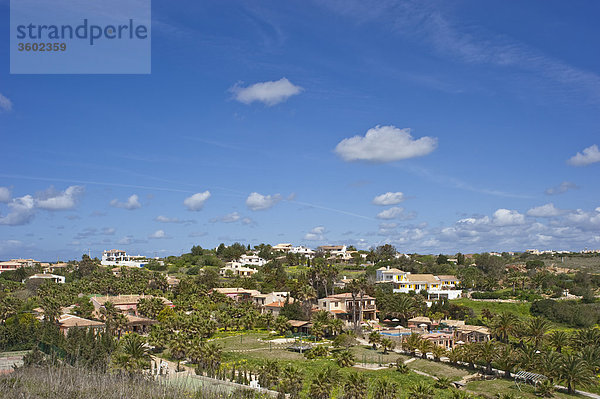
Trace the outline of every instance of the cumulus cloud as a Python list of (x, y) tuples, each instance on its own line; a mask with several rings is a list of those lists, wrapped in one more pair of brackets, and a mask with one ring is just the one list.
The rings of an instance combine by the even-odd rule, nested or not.
[(318, 226), (316, 227), (315, 227), (309, 232), (305, 234), (304, 239), (308, 241), (321, 241), (325, 239), (325, 236), (326, 230), (324, 226)]
[(194, 220), (187, 220), (176, 218), (171, 218), (161, 215), (160, 215), (155, 218), (155, 221), (162, 223), (186, 224), (196, 223), (195, 222)]
[(378, 163), (395, 161), (427, 155), (436, 149), (437, 145), (437, 138), (428, 137), (426, 136), (415, 140), (410, 133), (412, 131), (407, 128), (401, 129), (394, 126), (378, 126), (368, 130), (364, 137), (360, 136), (356, 136), (342, 140), (336, 147), (335, 151), (340, 157), (346, 161), (365, 161)]
[(11, 192), (9, 188), (7, 187), (0, 187), (0, 203), (7, 203), (10, 201), (11, 197)]
[(54, 211), (59, 210), (68, 210), (75, 207), (79, 198), (84, 192), (84, 186), (71, 186), (62, 192), (55, 190), (53, 186), (43, 192), (38, 194), (36, 200), (36, 207), (42, 209)]
[(14, 226), (27, 224), (32, 220), (35, 214), (35, 199), (30, 195), (25, 195), (25, 196), (14, 199), (8, 203), (9, 213), (5, 215), (0, 215), (0, 225), (7, 225)]
[(545, 192), (546, 195), (556, 195), (564, 193), (571, 189), (578, 189), (579, 187), (574, 183), (566, 181), (565, 181), (560, 184), (560, 185), (546, 189)]
[(373, 199), (372, 203), (376, 205), (386, 206), (391, 205), (395, 205), (400, 203), (405, 200), (403, 192), (389, 192), (377, 196)]
[(386, 220), (397, 219), (406, 220), (414, 218), (416, 215), (413, 213), (408, 213), (408, 214), (404, 212), (404, 208), (400, 207), (391, 207), (391, 208), (384, 210), (377, 214), (376, 218)]
[(275, 205), (282, 200), (282, 196), (280, 194), (268, 195), (263, 195), (256, 192), (252, 192), (246, 200), (247, 207), (253, 211), (264, 210), (269, 209)]
[(527, 215), (534, 217), (554, 217), (558, 216), (563, 212), (555, 207), (553, 203), (549, 203), (544, 205), (532, 208), (527, 211)]
[(291, 96), (299, 94), (303, 89), (299, 86), (293, 84), (285, 77), (277, 81), (271, 81), (261, 82), (245, 87), (237, 84), (230, 89), (236, 100), (245, 104), (250, 104), (256, 101), (264, 103), (268, 106), (272, 106), (287, 100)]
[(577, 166), (586, 166), (590, 164), (600, 162), (600, 151), (595, 143), (594, 145), (586, 148), (581, 152), (579, 152), (567, 161), (570, 165)]
[(194, 194), (184, 200), (183, 204), (188, 210), (193, 211), (200, 211), (203, 207), (205, 202), (211, 197), (211, 193), (207, 190), (207, 191)]
[(8, 112), (12, 110), (13, 105), (10, 99), (9, 99), (0, 93), (0, 109), (1, 109)]
[(125, 202), (121, 202), (116, 199), (114, 199), (109, 203), (113, 207), (120, 208), (130, 210), (138, 209), (142, 206), (140, 202), (139, 203), (139, 199), (138, 195), (134, 194), (133, 193)]
[(160, 229), (149, 235), (149, 237), (147, 238), (154, 239), (163, 239), (168, 238), (164, 230), (160, 230)]
[(499, 209), (493, 214), (493, 223), (497, 226), (506, 226), (521, 225), (525, 223), (525, 216), (516, 211), (517, 210)]

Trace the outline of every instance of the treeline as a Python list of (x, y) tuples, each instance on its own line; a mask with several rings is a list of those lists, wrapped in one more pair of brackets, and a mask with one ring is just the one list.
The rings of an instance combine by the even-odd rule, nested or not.
[(591, 327), (600, 322), (600, 303), (582, 303), (578, 301), (564, 300), (556, 300), (546, 299), (533, 302), (530, 311), (534, 316), (543, 316), (550, 320), (572, 326), (581, 327)]

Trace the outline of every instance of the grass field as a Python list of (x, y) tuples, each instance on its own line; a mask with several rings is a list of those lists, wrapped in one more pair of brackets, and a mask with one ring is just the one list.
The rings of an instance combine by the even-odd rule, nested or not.
[(473, 309), (477, 317), (480, 316), (483, 309), (487, 308), (489, 310), (493, 313), (511, 312), (521, 318), (527, 318), (531, 317), (530, 312), (531, 303), (527, 302), (520, 302), (516, 303), (504, 302), (478, 301), (462, 298), (460, 299), (452, 300), (451, 303), (467, 306)]

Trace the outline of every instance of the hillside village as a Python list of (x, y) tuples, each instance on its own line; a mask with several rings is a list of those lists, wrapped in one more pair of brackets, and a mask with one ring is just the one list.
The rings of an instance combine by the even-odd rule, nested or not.
[[(598, 296), (600, 277), (597, 269), (560, 268), (565, 256), (575, 259), (596, 259), (596, 253), (526, 252), (521, 253), (426, 255), (400, 253), (389, 244), (366, 251), (342, 245), (322, 246), (314, 249), (286, 244), (250, 246), (235, 244), (208, 250), (197, 246), (182, 256), (159, 258), (129, 256), (125, 250), (105, 250), (99, 260), (84, 255), (81, 261), (49, 263), (28, 259), (15, 259), (1, 263), (3, 332), (0, 344), (4, 350), (33, 349), (23, 360), (28, 364), (58, 353), (61, 361), (99, 364), (107, 370), (133, 369), (167, 379), (183, 373), (230, 381), (253, 389), (268, 388), (297, 397), (314, 397), (315, 384), (327, 383), (326, 377), (301, 371), (310, 364), (333, 360), (341, 372), (348, 367), (358, 370), (382, 370), (377, 374), (364, 374), (376, 384), (382, 384), (383, 370), (396, 370), (391, 380), (436, 393), (443, 386), (465, 395), (478, 393), (473, 387), (493, 376), (501, 381), (512, 381), (514, 373), (527, 372), (540, 377), (540, 381), (524, 378), (523, 383), (533, 391), (559, 392), (541, 380), (572, 381), (568, 391), (583, 387), (594, 392), (597, 379), (566, 380), (562, 371), (545, 368), (545, 351), (555, 357), (566, 352), (595, 360), (600, 340)], [(299, 381), (278, 382), (260, 371), (267, 366), (277, 373), (279, 359), (292, 359)], [(145, 356), (134, 360), (126, 345), (143, 344)], [(90, 354), (73, 350), (73, 345), (82, 339), (94, 348)], [(252, 357), (245, 357), (244, 341), (251, 348)], [(597, 371), (600, 364), (590, 362), (591, 371)], [(338, 390), (330, 379), (329, 393)]]

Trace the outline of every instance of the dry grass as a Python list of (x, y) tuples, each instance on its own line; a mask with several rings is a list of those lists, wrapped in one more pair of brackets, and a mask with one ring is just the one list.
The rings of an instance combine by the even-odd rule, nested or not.
[(207, 391), (197, 391), (188, 387), (162, 383), (140, 377), (135, 378), (119, 375), (98, 373), (79, 368), (61, 367), (43, 367), (39, 368), (22, 368), (9, 375), (0, 376), (0, 399), (125, 399), (214, 399), (237, 398), (253, 398), (255, 397), (235, 393), (231, 395), (218, 394)]

